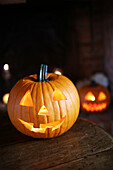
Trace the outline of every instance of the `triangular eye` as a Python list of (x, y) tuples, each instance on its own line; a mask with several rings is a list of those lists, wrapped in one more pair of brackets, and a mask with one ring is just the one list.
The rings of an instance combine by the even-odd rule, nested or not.
[(85, 100), (91, 101), (95, 101), (95, 97), (92, 92), (88, 92), (85, 97)]
[(54, 93), (53, 91), (53, 101), (66, 100), (67, 100), (67, 99), (63, 93), (58, 89), (55, 89)]
[(102, 101), (106, 99), (106, 95), (102, 92), (100, 92), (98, 98), (99, 101)]
[(30, 92), (31, 91), (27, 91), (22, 99), (21, 98), (20, 105), (23, 106), (33, 106), (33, 103), (32, 98)]
[(49, 115), (49, 113), (46, 107), (45, 106), (44, 104), (39, 111), (38, 114), (39, 115)]

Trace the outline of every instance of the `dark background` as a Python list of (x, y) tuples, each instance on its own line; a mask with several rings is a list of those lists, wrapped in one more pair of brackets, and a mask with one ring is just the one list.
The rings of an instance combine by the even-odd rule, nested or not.
[[(113, 2), (110, 0), (107, 1), (103, 0), (89, 0), (70, 1), (66, 0), (62, 1), (52, 1), (37, 1), (39, 2), (29, 0), (24, 3), (10, 4), (8, 3), (0, 5), (0, 74), (2, 71), (4, 63), (8, 63), (10, 67), (10, 71), (15, 81), (27, 75), (37, 73), (39, 69), (41, 63), (47, 64), (49, 66), (48, 71), (51, 72), (56, 68), (61, 68), (64, 75), (68, 76), (75, 84), (77, 80), (91, 77), (95, 73), (101, 72), (108, 76), (110, 83), (111, 92), (113, 89), (113, 60), (112, 39), (113, 14), (112, 15)], [(2, 83), (2, 77), (1, 80)]]

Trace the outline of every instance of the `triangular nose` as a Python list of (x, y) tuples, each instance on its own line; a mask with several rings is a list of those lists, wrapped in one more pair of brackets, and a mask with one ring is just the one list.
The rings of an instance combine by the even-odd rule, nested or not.
[(44, 104), (40, 109), (38, 113), (38, 115), (49, 115), (49, 113), (46, 107), (45, 106)]

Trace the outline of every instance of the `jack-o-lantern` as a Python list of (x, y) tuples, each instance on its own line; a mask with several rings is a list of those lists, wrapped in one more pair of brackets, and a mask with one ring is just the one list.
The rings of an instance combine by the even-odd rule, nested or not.
[(73, 83), (66, 77), (62, 75), (58, 75), (54, 73), (47, 73), (47, 66), (43, 65), (41, 65), (39, 76), (39, 78), (35, 75), (31, 75), (22, 79), (18, 81), (12, 89), (10, 93), (8, 103), (7, 105), (9, 117), (13, 125), (22, 133), (35, 138), (50, 138), (61, 135), (69, 129), (70, 129), (78, 117), (80, 104), (79, 100), (79, 96), (77, 91)]
[(103, 111), (109, 106), (110, 102), (110, 94), (107, 88), (92, 81), (91, 84), (86, 85), (80, 88), (79, 91), (80, 101), (81, 107), (81, 111), (89, 113), (98, 113)]

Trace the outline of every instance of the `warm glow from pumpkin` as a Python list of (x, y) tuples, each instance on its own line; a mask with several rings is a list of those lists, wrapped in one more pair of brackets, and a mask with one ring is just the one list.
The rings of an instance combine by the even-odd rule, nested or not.
[(106, 95), (102, 92), (100, 92), (98, 97), (98, 101), (101, 101), (106, 100)]
[(6, 105), (7, 104), (9, 96), (9, 93), (6, 93), (3, 97), (3, 101)]
[(110, 94), (108, 89), (107, 88), (92, 81), (90, 84), (87, 84), (80, 88), (79, 91), (81, 106), (81, 111), (88, 113), (100, 113), (106, 110), (108, 107), (110, 103)]
[(95, 97), (92, 92), (88, 92), (85, 97), (85, 100), (91, 101), (95, 101)]
[(54, 73), (58, 75), (62, 75), (61, 69), (57, 68), (54, 70)]
[(93, 96), (91, 96), (91, 101), (95, 101), (95, 97)]
[(47, 128), (52, 128), (52, 131), (60, 127), (65, 119), (66, 116), (64, 117), (60, 120), (49, 123), (45, 124), (40, 124), (40, 128), (46, 129)]
[(107, 107), (107, 103), (102, 103), (98, 104), (94, 103), (95, 104), (88, 103), (90, 104), (86, 103), (83, 103), (83, 108), (87, 110), (88, 111), (94, 112), (95, 111), (101, 111)]
[(6, 71), (10, 70), (9, 69), (9, 65), (8, 64), (4, 64), (3, 69)]
[(52, 130), (53, 131), (58, 128), (62, 125), (66, 117), (67, 116), (64, 117), (60, 120), (45, 124), (40, 124), (40, 128), (36, 128), (32, 126), (35, 124), (27, 122), (26, 122), (20, 119), (19, 120), (28, 130), (39, 133), (45, 133), (45, 132), (47, 128), (51, 128)]
[(63, 75), (62, 74), (60, 71), (57, 70), (56, 69), (55, 74), (59, 75)]
[(72, 81), (66, 77), (62, 75), (58, 75), (54, 73), (55, 70), (61, 71), (58, 68), (54, 70), (53, 73), (48, 73), (47, 70), (48, 66), (44, 64), (41, 64), (39, 71), (37, 69), (37, 74), (35, 74), (24, 77), (16, 83), (10, 92), (10, 95), (7, 106), (8, 114), (11, 121), (15, 128), (25, 135), (34, 137), (35, 138), (51, 138), (62, 135), (64, 133), (68, 131), (73, 125), (76, 121), (78, 117), (80, 108), (80, 100), (78, 92)]
[(63, 93), (58, 89), (55, 89), (54, 93), (53, 94), (53, 101), (66, 100), (67, 100), (67, 99)]
[(33, 106), (33, 102), (31, 96), (30, 91), (27, 91), (22, 99), (21, 98), (20, 105), (23, 106), (31, 106), (32, 107)]
[(40, 110), (39, 109), (38, 115), (49, 115), (49, 113), (46, 107), (43, 105)]

